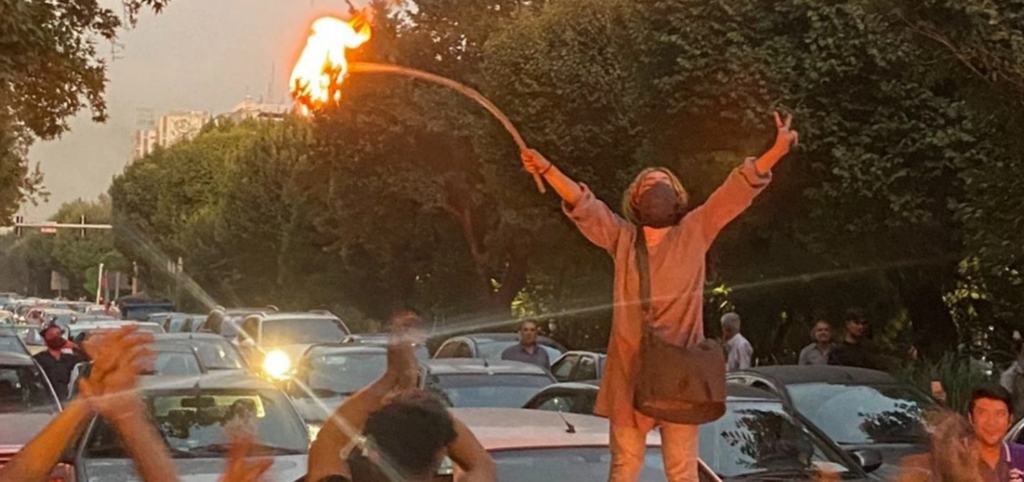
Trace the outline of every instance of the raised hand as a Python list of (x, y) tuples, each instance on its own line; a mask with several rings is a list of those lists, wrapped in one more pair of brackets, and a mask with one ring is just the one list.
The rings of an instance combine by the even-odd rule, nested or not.
[(536, 175), (544, 174), (553, 164), (537, 151), (532, 149), (528, 150), (522, 151), (521, 155), (521, 159), (527, 172)]
[(152, 334), (138, 333), (136, 326), (128, 326), (117, 330), (94, 335), (85, 344), (84, 348), (93, 360), (93, 366), (89, 376), (80, 382), (80, 390), (83, 397), (95, 411), (108, 420), (117, 421), (138, 415), (140, 410), (144, 410), (135, 392), (138, 375), (149, 361), (153, 354), (148, 345), (153, 339)]
[(253, 439), (250, 434), (233, 434), (226, 469), (220, 480), (224, 482), (255, 482), (261, 480), (263, 474), (267, 472), (273, 463), (273, 459), (263, 458), (250, 460), (246, 458), (251, 450)]
[(783, 153), (788, 153), (791, 148), (798, 145), (799, 141), (799, 133), (792, 129), (792, 114), (787, 114), (784, 120), (777, 110), (774, 114), (775, 123), (777, 128), (777, 136), (775, 144), (775, 149)]
[(415, 357), (415, 344), (423, 342), (425, 337), (420, 328), (423, 319), (413, 313), (402, 313), (392, 318), (392, 328), (387, 352), (388, 371), (394, 373), (400, 377), (399, 389), (414, 388), (419, 371), (417, 361)]

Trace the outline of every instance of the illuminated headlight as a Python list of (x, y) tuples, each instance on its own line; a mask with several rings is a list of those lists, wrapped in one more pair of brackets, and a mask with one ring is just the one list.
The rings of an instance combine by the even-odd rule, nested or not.
[(307, 423), (310, 438), (310, 442), (315, 441), (322, 426), (321, 424), (311, 423)]
[(268, 353), (264, 359), (263, 366), (263, 371), (273, 378), (286, 378), (291, 368), (291, 362), (289, 358), (284, 352), (277, 350)]

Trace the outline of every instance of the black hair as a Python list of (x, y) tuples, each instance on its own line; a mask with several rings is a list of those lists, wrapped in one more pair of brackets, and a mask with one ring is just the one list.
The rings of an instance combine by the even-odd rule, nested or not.
[(1012, 397), (1009, 391), (999, 385), (991, 384), (987, 384), (975, 388), (972, 392), (970, 401), (968, 407), (968, 414), (973, 413), (976, 401), (982, 399), (998, 400), (1003, 402), (1006, 406), (1008, 412), (1013, 413)]
[(41, 338), (45, 339), (45, 335), (47, 331), (54, 328), (58, 329), (62, 337), (64, 334), (64, 328), (59, 325), (55, 323), (51, 323), (46, 325), (41, 329), (39, 333)]
[[(438, 453), (453, 441), (456, 437), (453, 419), (443, 404), (436, 398), (422, 391), (415, 390), (399, 393), (382, 408), (370, 414), (366, 422), (364, 433), (372, 448), (404, 478), (430, 475), (437, 469)], [(350, 458), (353, 480), (362, 482), (379, 480), (386, 481), (380, 469), (368, 459), (357, 454)]]
[(847, 309), (845, 313), (844, 322), (856, 320), (861, 321), (865, 320), (865, 311), (858, 307), (852, 307)]

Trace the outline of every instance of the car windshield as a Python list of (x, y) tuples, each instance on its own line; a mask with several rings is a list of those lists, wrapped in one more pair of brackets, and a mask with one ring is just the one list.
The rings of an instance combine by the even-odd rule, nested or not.
[(699, 449), (700, 458), (719, 476), (727, 478), (763, 473), (790, 474), (795, 479), (803, 479), (819, 470), (825, 470), (841, 475), (852, 473), (839, 454), (794, 421), (779, 402), (729, 402), (726, 414), (717, 421), (700, 426)]
[(924, 421), (925, 412), (935, 407), (935, 403), (927, 396), (912, 386), (899, 384), (869, 385), (850, 385), (817, 383), (788, 385), (787, 389), (796, 409), (818, 427), (830, 438), (838, 443), (856, 445), (894, 443), (923, 443), (927, 441), (928, 433)]
[(552, 383), (548, 376), (539, 374), (452, 374), (448, 375), (432, 375), (427, 385), (427, 390), (440, 394), (452, 407), (475, 408), (520, 408), (542, 389)]
[[(479, 352), (478, 357), (488, 360), (500, 360), (502, 353), (508, 348), (516, 345), (518, 341), (513, 340), (511, 341), (498, 341), (478, 342), (477, 347)], [(550, 361), (552, 362), (562, 355), (559, 350), (550, 346), (538, 343), (547, 353)]]
[(196, 353), (203, 365), (208, 370), (241, 370), (245, 369), (245, 365), (237, 350), (225, 339), (189, 339), (178, 342), (195, 348)]
[(0, 366), (0, 413), (56, 413), (60, 410), (57, 401), (43, 375), (35, 366)]
[(383, 375), (386, 370), (387, 362), (386, 353), (382, 352), (366, 353), (319, 353), (315, 350), (308, 357), (308, 375), (307, 384), (316, 396), (349, 395), (368, 385)]
[[(283, 394), (271, 391), (237, 390), (203, 390), (199, 395), (194, 392), (174, 392), (146, 396), (149, 415), (175, 458), (226, 458), (232, 430), (243, 430), (253, 433), (256, 439), (255, 452), (262, 455), (306, 454), (309, 442), (307, 430)], [(85, 445), (85, 458), (128, 458), (115, 432), (102, 420), (98, 420)]]
[(14, 332), (6, 332), (0, 331), (0, 352), (24, 354), (29, 354), (26, 348)]
[(156, 352), (156, 357), (154, 361), (154, 371), (156, 375), (173, 376), (183, 376), (198, 375), (202, 373), (199, 361), (190, 347), (179, 344), (162, 342), (153, 344)]
[[(523, 450), (506, 450), (490, 452), (497, 467), (497, 480), (506, 481), (526, 481), (539, 480), (538, 475), (543, 474), (541, 479), (563, 482), (587, 482), (608, 480), (610, 461), (610, 451), (608, 447), (567, 447)], [(640, 482), (655, 482), (668, 480), (663, 468), (661, 449), (652, 447), (646, 450)], [(701, 481), (705, 480), (702, 473)]]
[(294, 344), (306, 344), (340, 342), (347, 334), (337, 320), (325, 318), (315, 319), (307, 319), (298, 318), (294, 319), (282, 319), (264, 322), (262, 344), (266, 346), (276, 346)]

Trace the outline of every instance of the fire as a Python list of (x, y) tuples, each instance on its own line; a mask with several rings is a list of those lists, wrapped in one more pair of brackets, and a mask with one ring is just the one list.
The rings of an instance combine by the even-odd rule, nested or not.
[(308, 114), (310, 110), (324, 105), (329, 101), (339, 102), (341, 98), (339, 87), (347, 71), (346, 49), (356, 49), (371, 38), (371, 30), (368, 15), (369, 11), (364, 11), (347, 22), (335, 17), (328, 16), (317, 19), (312, 25), (311, 34), (293, 70), (290, 81), (292, 94), (304, 114)]

